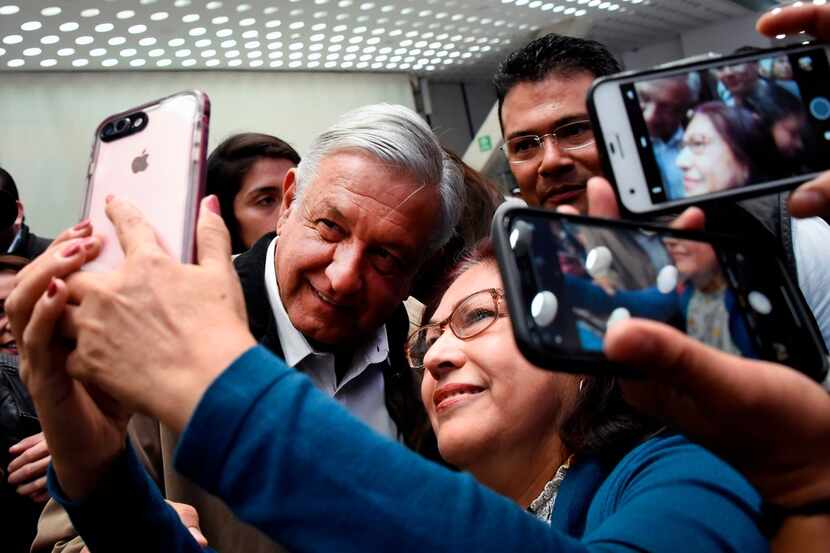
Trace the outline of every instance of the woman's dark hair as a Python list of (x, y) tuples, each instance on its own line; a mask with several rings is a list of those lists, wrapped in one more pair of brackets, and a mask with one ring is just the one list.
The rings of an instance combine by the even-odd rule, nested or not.
[[(591, 456), (596, 458), (607, 467), (613, 466), (632, 448), (662, 430), (662, 425), (656, 420), (638, 413), (624, 401), (617, 378), (610, 376), (584, 375), (578, 399), (570, 413), (565, 414), (560, 427), (560, 438), (568, 454), (574, 455), (577, 459)], [(497, 265), (492, 240), (488, 237), (479, 242), (465, 254), (450, 272), (425, 308), (421, 323), (426, 324), (435, 312), (445, 292), (456, 279), (472, 267), (482, 264)]]
[(300, 156), (288, 143), (276, 137), (260, 133), (243, 133), (230, 136), (214, 149), (207, 161), (206, 194), (216, 194), (220, 204), (222, 217), (230, 232), (232, 243), (232, 253), (240, 253), (248, 248), (242, 242), (239, 224), (234, 214), (234, 200), (241, 188), (243, 180), (256, 162), (264, 158), (289, 160), (296, 165), (300, 163)]
[(780, 158), (771, 132), (759, 115), (743, 107), (729, 106), (719, 101), (712, 101), (701, 104), (694, 109), (694, 114), (701, 114), (706, 116), (729, 147), (737, 161), (748, 169), (749, 175), (747, 182), (756, 182), (774, 178), (781, 172), (776, 167), (776, 161)]
[(3, 192), (7, 194), (15, 201), (19, 201), (19, 193), (15, 182), (12, 176), (0, 166), (0, 192)]
[(492, 218), (496, 208), (505, 200), (494, 184), (489, 181), (480, 173), (465, 163), (457, 154), (445, 149), (448, 156), (461, 168), (466, 192), (466, 199), (460, 220), (450, 241), (434, 255), (422, 265), (410, 295), (422, 301), (432, 296), (434, 288), (441, 283), (446, 274), (456, 263), (463, 252), (471, 248), (483, 238), (489, 235)]

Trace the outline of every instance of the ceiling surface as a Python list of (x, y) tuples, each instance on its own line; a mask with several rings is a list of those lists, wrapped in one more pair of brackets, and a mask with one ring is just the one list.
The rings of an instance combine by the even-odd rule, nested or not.
[(561, 0), (550, 2), (523, 0), (470, 1), (466, 0), (213, 0), (0, 0), (0, 71), (101, 70), (207, 70), (387, 71), (454, 77), (490, 75), (497, 61), (542, 30), (558, 30), (596, 39), (618, 52), (665, 40), (685, 30), (752, 13), (745, 1), (715, 0)]

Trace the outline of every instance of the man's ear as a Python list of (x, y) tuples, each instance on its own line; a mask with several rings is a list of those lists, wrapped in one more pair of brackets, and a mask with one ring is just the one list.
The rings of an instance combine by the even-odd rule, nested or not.
[(17, 212), (17, 216), (14, 224), (16, 228), (19, 228), (22, 223), (23, 223), (25, 215), (24, 211), (24, 207), (21, 201), (16, 201)]
[(276, 229), (277, 234), (279, 235), (282, 227), (290, 215), (296, 198), (296, 168), (291, 168), (286, 173), (283, 180), (283, 192), (279, 216), (277, 220)]

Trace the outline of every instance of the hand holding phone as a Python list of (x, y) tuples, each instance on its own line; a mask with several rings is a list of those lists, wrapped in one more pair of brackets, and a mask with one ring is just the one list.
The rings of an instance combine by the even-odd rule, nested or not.
[(93, 271), (112, 271), (124, 260), (113, 226), (105, 215), (106, 198), (112, 194), (129, 200), (142, 212), (157, 231), (158, 238), (167, 252), (174, 258), (183, 262), (192, 262), (195, 249), (195, 228), (198, 203), (204, 191), (204, 177), (210, 104), (206, 94), (196, 91), (185, 91), (108, 117), (97, 127), (90, 164), (88, 184), (84, 206), (84, 218), (90, 219), (98, 233), (106, 238), (101, 254), (83, 268)]
[(608, 363), (602, 352), (605, 332), (618, 321), (633, 317), (647, 318), (667, 323), (704, 343), (743, 357), (770, 360), (790, 365), (817, 379), (822, 378), (828, 365), (823, 343), (800, 293), (792, 283), (781, 260), (747, 242), (728, 237), (697, 232), (681, 231), (655, 226), (574, 216), (528, 208), (500, 207), (494, 220), (493, 237), (516, 339), (522, 353), (539, 366), (575, 372), (611, 372), (623, 370)]
[(825, 46), (798, 46), (641, 72), (616, 75), (596, 81), (588, 100), (606, 173), (614, 185), (622, 206), (630, 214), (641, 215), (677, 209), (687, 205), (732, 197), (748, 197), (794, 187), (830, 167), (830, 67)]

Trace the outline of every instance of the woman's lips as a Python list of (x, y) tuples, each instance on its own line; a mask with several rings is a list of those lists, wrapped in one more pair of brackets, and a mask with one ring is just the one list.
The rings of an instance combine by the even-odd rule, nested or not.
[(433, 395), (433, 401), (436, 409), (436, 413), (440, 413), (455, 405), (459, 404), (484, 391), (484, 387), (468, 384), (447, 384), (437, 389)]

